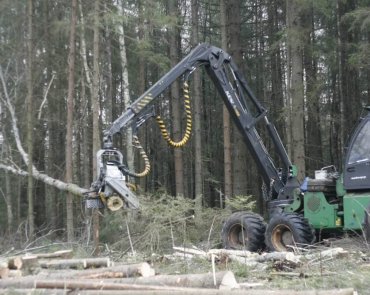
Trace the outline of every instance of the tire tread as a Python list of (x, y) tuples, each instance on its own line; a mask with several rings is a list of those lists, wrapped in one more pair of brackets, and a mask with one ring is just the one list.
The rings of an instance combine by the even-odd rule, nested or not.
[(265, 248), (264, 241), (264, 237), (266, 226), (263, 218), (259, 215), (255, 213), (251, 212), (244, 211), (240, 211), (232, 214), (225, 222), (222, 229), (221, 234), (224, 249), (240, 249), (242, 245), (231, 245), (229, 239), (230, 229), (235, 225), (240, 225), (247, 231), (248, 239), (248, 244), (245, 245), (245, 250), (252, 251), (254, 252), (263, 250)]

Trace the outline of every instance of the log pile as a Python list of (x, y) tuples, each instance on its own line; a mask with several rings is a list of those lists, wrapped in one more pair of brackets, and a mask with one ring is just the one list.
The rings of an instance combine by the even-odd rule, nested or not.
[(317, 251), (312, 253), (302, 254), (296, 254), (292, 252), (266, 252), (261, 254), (244, 250), (213, 249), (206, 251), (208, 252), (198, 249), (179, 247), (172, 247), (175, 251), (173, 256), (178, 258), (181, 257), (187, 259), (195, 257), (199, 257), (211, 260), (214, 259), (224, 261), (226, 260), (237, 261), (242, 264), (260, 269), (264, 269), (267, 267), (266, 262), (284, 263), (292, 268), (295, 268), (307, 262), (314, 263), (323, 259), (327, 260), (334, 259), (338, 257), (342, 258), (348, 256), (349, 252), (340, 247), (331, 248), (321, 251)]
[[(52, 288), (52, 294), (65, 294), (74, 292), (80, 294), (196, 294), (245, 294), (245, 284), (239, 284), (232, 271), (220, 271), (216, 272), (214, 267), (210, 273), (174, 275), (156, 274), (153, 268), (146, 262), (131, 264), (114, 263), (108, 258), (91, 258), (79, 259), (73, 258), (72, 250), (64, 250), (59, 252), (16, 256), (0, 260), (0, 294), (7, 294), (10, 290), (15, 294), (29, 294), (34, 291), (38, 294), (49, 294)], [(291, 253), (266, 253), (261, 255), (245, 251), (236, 251), (215, 249), (207, 252), (195, 249), (175, 247), (173, 257), (203, 257), (210, 260), (213, 264), (218, 260), (226, 258), (236, 260), (242, 263), (250, 263), (262, 264), (267, 261), (289, 261), (289, 263), (299, 265), (301, 258)], [(353, 289), (345, 289), (337, 290), (333, 293), (327, 290), (323, 293), (316, 291), (308, 291), (300, 292), (285, 290), (281, 292), (253, 289), (247, 286), (249, 294), (294, 294), (298, 295), (313, 294), (354, 294)], [(334, 255), (343, 255), (343, 251), (337, 249)], [(325, 253), (326, 257), (331, 254)]]

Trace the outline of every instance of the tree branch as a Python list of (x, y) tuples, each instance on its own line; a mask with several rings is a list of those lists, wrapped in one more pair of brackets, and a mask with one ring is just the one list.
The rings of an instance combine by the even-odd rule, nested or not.
[[(29, 159), (28, 155), (23, 148), (22, 144), (20, 139), (19, 130), (17, 126), (17, 120), (14, 108), (11, 101), (7, 88), (2, 68), (0, 65), (0, 78), (5, 98), (1, 95), (1, 99), (9, 111), (11, 118), (11, 125), (17, 148), (26, 166), (29, 166)], [(71, 183), (67, 183), (53, 178), (37, 170), (36, 166), (32, 166), (32, 172), (34, 178), (54, 187), (58, 188), (60, 190), (67, 191), (75, 195), (81, 196), (89, 191), (88, 189), (82, 188), (75, 184)], [(6, 170), (11, 172), (16, 175), (27, 176), (28, 174), (27, 172), (21, 169), (6, 165), (0, 163), (0, 169)]]
[(50, 88), (55, 77), (55, 74), (53, 74), (51, 79), (45, 91), (43, 100), (40, 106), (38, 113), (38, 119), (40, 120), (42, 113), (42, 109), (45, 104), (47, 101), (48, 91), (49, 93)]

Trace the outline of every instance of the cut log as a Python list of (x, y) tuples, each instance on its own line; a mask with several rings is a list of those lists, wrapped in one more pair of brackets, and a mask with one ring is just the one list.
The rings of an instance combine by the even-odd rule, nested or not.
[(128, 290), (132, 291), (137, 290), (148, 290), (167, 291), (171, 291), (171, 292), (188, 290), (194, 292), (191, 294), (196, 294), (194, 290), (198, 291), (203, 289), (188, 288), (151, 285), (136, 285), (132, 284), (116, 283), (103, 280), (76, 280), (72, 279), (68, 280), (56, 280), (40, 279), (38, 280), (34, 278), (33, 279), (23, 278), (23, 280), (19, 279), (10, 279), (0, 280), (0, 290), (5, 288), (10, 289), (16, 288), (27, 289), (62, 289), (79, 290), (79, 294), (81, 290)]
[[(145, 278), (141, 277), (135, 278), (130, 278), (115, 280), (110, 280), (111, 282), (128, 284), (143, 285), (154, 285), (179, 287), (200, 288), (207, 288), (232, 289), (239, 288), (238, 284), (232, 271), (224, 271), (222, 272), (216, 272), (214, 277), (213, 273), (194, 274), (172, 275), (159, 275), (151, 277)], [(214, 284), (214, 279), (215, 277), (216, 284)]]
[(45, 295), (51, 295), (49, 294), (56, 295), (62, 295), (71, 294), (65, 291), (67, 290), (59, 289), (54, 289), (53, 288), (52, 293), (50, 289), (39, 289), (35, 290), (31, 289), (27, 289), (23, 288), (24, 289), (14, 288), (10, 289), (12, 290), (4, 289), (0, 289), (0, 294), (4, 294), (9, 295), (9, 294), (16, 295)]
[(316, 259), (331, 258), (340, 257), (344, 257), (348, 256), (349, 252), (340, 247), (336, 247), (338, 248), (333, 248), (322, 251), (318, 251), (314, 253), (304, 255), (305, 258), (309, 260)]
[[(186, 295), (190, 294), (207, 295), (246, 295), (244, 294), (253, 295), (352, 295), (356, 294), (353, 288), (328, 290), (306, 290), (302, 291), (288, 290), (231, 290), (198, 289), (192, 288), (173, 288), (159, 287), (161, 290), (127, 290), (123, 289), (117, 290), (78, 290), (78, 294), (83, 295), (123, 295), (127, 294), (134, 295), (180, 295), (184, 294)], [(50, 289), (38, 289), (30, 292), (30, 289), (28, 289), (19, 287), (16, 289), (12, 288), (12, 294), (50, 294)], [(70, 294), (64, 289), (53, 289), (52, 294)], [(0, 289), (0, 294), (9, 294), (9, 290), (5, 289)], [(75, 294), (72, 291), (71, 294)]]
[(176, 289), (176, 287), (183, 288), (216, 288), (229, 290), (240, 287), (239, 286), (236, 281), (234, 274), (230, 271), (216, 273), (216, 286), (214, 285), (212, 273), (200, 274), (178, 275), (163, 275), (159, 276), (125, 279), (93, 280), (83, 279), (41, 278), (33, 276), (15, 279), (10, 279), (0, 280), (0, 288), (11, 288), (15, 287), (20, 288), (53, 288), (80, 289), (100, 289), (98, 288), (113, 290), (137, 289), (142, 290), (155, 290), (159, 287), (167, 286), (170, 290), (170, 287)]
[(7, 278), (9, 273), (8, 262), (6, 261), (0, 261), (0, 278)]
[(88, 290), (79, 292), (80, 295), (104, 295), (106, 294), (113, 295), (117, 294), (122, 295), (126, 294), (135, 295), (176, 295), (190, 294), (209, 295), (246, 295), (244, 294), (253, 295), (352, 295), (356, 294), (353, 289), (349, 288), (349, 289), (322, 290), (309, 290), (305, 291), (283, 290), (248, 290), (246, 293), (246, 290), (233, 290), (231, 291), (221, 290), (203, 289), (199, 290), (190, 288), (188, 289), (172, 291), (144, 290), (117, 291), (113, 290), (107, 291)]
[(73, 268), (76, 269), (83, 269), (95, 267), (108, 267), (112, 265), (112, 264), (109, 258), (87, 258), (85, 259), (62, 259), (44, 260), (40, 260), (40, 265), (42, 268), (63, 269)]
[(176, 247), (174, 246), (173, 248), (174, 250), (179, 252), (191, 254), (200, 256), (207, 257), (207, 252), (206, 252), (202, 250), (189, 248), (181, 247)]
[(243, 257), (255, 257), (259, 256), (259, 254), (245, 250), (238, 250), (220, 249), (212, 249), (207, 252), (208, 256), (210, 254), (214, 254), (218, 256), (222, 255), (233, 255)]
[(113, 267), (102, 269), (101, 273), (97, 270), (91, 270), (89, 274), (86, 273), (86, 271), (81, 272), (80, 277), (85, 279), (98, 278), (122, 278), (135, 277), (139, 276), (147, 278), (155, 275), (155, 271), (148, 263), (144, 262), (143, 263), (128, 265), (120, 265)]
[(60, 258), (67, 259), (72, 258), (73, 254), (73, 250), (71, 249), (67, 249), (69, 250), (61, 250), (51, 253), (42, 253), (34, 254), (37, 258), (42, 259)]
[(294, 264), (294, 265), (298, 265), (300, 262), (300, 258), (293, 253), (291, 252), (272, 252), (270, 253), (265, 253), (257, 257), (256, 256), (256, 261), (259, 262), (278, 261), (287, 261)]
[(212, 249), (207, 252), (197, 249), (182, 247), (173, 247), (174, 251), (179, 251), (174, 253), (181, 253), (189, 255), (195, 255), (206, 258), (211, 258), (211, 255), (222, 256), (227, 255), (227, 256), (231, 255), (243, 257), (256, 257), (260, 255), (257, 253), (253, 253), (249, 251), (245, 250), (238, 250), (218, 249)]
[(32, 273), (35, 269), (39, 268), (39, 265), (37, 257), (32, 255), (33, 256), (30, 255), (26, 256), (19, 256), (13, 257), (8, 260), (8, 265), (9, 269), (14, 270), (23, 270), (24, 273)]
[(298, 265), (300, 262), (300, 257), (295, 255), (291, 252), (279, 252), (265, 253), (261, 255), (257, 253), (253, 253), (249, 251), (239, 250), (217, 249), (212, 249), (207, 252), (201, 250), (189, 248), (179, 247), (173, 247), (173, 249), (177, 251), (176, 256), (179, 251), (185, 255), (196, 255), (200, 257), (209, 258), (216, 254), (218, 258), (224, 257), (228, 257), (231, 259), (250, 266), (255, 266), (259, 263), (262, 263), (270, 261), (287, 261), (294, 265)]
[(278, 276), (295, 277), (305, 278), (317, 276), (319, 277), (322, 276), (334, 276), (338, 274), (334, 272), (312, 273), (308, 273), (286, 272), (271, 272), (270, 275), (274, 276)]
[(17, 257), (13, 257), (8, 260), (8, 263), (9, 269), (21, 269), (22, 267), (23, 262), (22, 261), (22, 257), (18, 256)]
[(0, 278), (3, 279), (8, 277), (9, 275), (9, 269), (7, 268), (0, 268)]
[(155, 271), (148, 263), (144, 262), (142, 263), (127, 265), (118, 265), (107, 268), (108, 267), (93, 269), (81, 270), (55, 271), (51, 272), (47, 271), (43, 271), (38, 274), (40, 277), (58, 279), (78, 278), (83, 279), (93, 279), (116, 278), (120, 278), (135, 277), (139, 276), (146, 277), (155, 276)]
[(9, 258), (8, 263), (9, 270), (10, 269), (21, 269), (22, 265), (22, 258), (18, 256), (19, 257), (15, 257)]

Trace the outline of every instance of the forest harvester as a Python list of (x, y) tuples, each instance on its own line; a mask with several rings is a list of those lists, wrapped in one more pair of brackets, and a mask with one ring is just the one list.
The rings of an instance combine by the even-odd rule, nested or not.
[[(240, 131), (248, 148), (258, 167), (267, 191), (262, 194), (268, 210), (268, 223), (258, 214), (250, 212), (235, 212), (224, 223), (221, 235), (224, 248), (258, 251), (266, 247), (270, 250), (283, 251), (297, 245), (305, 245), (313, 243), (318, 232), (357, 231), (363, 233), (366, 240), (370, 239), (370, 108), (365, 108), (367, 113), (359, 122), (348, 143), (342, 173), (337, 173), (334, 167), (327, 167), (315, 172), (315, 178), (306, 178), (301, 184), (297, 178), (297, 169), (290, 161), (285, 148), (275, 127), (268, 117), (268, 113), (255, 96), (229, 54), (219, 48), (206, 44), (201, 44), (196, 47), (181, 61), (137, 99), (112, 124), (104, 133), (104, 148), (97, 153), (98, 177), (92, 186), (93, 190), (86, 199), (86, 207), (106, 207), (112, 210), (123, 208), (138, 209), (139, 203), (128, 181), (128, 176), (139, 177), (147, 175), (150, 170), (149, 160), (135, 134), (133, 140), (145, 163), (145, 170), (140, 173), (131, 172), (124, 164), (122, 153), (113, 147), (113, 136), (131, 126), (135, 132), (149, 118), (155, 117), (163, 136), (171, 146), (181, 147), (190, 139), (191, 125), (191, 115), (189, 91), (189, 77), (199, 67), (204, 67), (218, 91), (234, 122)], [(156, 111), (153, 103), (163, 99), (163, 92), (180, 77), (183, 81), (184, 99), (186, 115), (186, 128), (183, 139), (176, 142), (171, 139), (163, 121)], [(259, 131), (262, 127), (267, 131), (268, 139), (272, 144), (275, 156), (275, 162), (267, 150)], [(276, 163), (282, 168), (277, 168)]]

